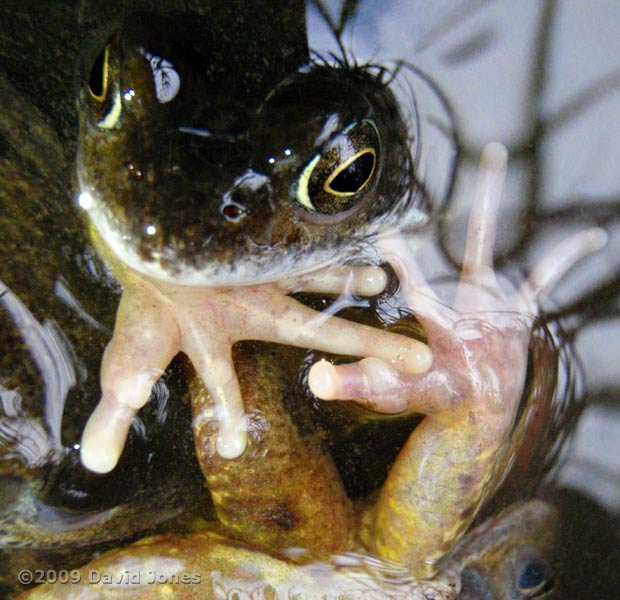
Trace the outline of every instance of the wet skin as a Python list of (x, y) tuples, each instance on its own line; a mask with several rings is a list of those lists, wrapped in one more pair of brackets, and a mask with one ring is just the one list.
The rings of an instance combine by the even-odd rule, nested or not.
[[(258, 593), (289, 597), (299, 594), (324, 594), (328, 591), (340, 598), (406, 598), (410, 600), (472, 600), (486, 597), (501, 600), (524, 600), (528, 598), (551, 598), (556, 588), (556, 579), (552, 564), (559, 523), (556, 508), (536, 499), (513, 506), (475, 528), (463, 539), (454, 553), (446, 558), (437, 576), (430, 581), (415, 581), (403, 567), (361, 554), (350, 553), (332, 557), (326, 562), (302, 566), (273, 555), (262, 553), (253, 547), (228, 541), (215, 534), (201, 533), (183, 537), (175, 536), (149, 538), (127, 548), (110, 552), (73, 573), (74, 586), (45, 585), (19, 597), (24, 599), (77, 597), (86, 591), (92, 599), (117, 598), (137, 599), (158, 597), (159, 592), (173, 598), (197, 598), (246, 597)], [(169, 581), (169, 585), (153, 586), (154, 577)]]
[[(100, 115), (94, 122), (84, 123), (80, 168), (82, 193), (89, 192), (91, 199), (81, 197), (88, 211), (93, 211), (91, 235), (101, 253), (109, 263), (124, 289), (113, 340), (107, 352), (102, 369), (102, 384), (104, 399), (85, 434), (84, 445), (103, 449), (103, 461), (97, 465), (97, 449), (94, 453), (95, 461), (89, 465), (105, 470), (113, 466), (123, 446), (128, 424), (136, 409), (148, 399), (151, 385), (179, 349), (187, 351), (208, 390), (194, 393), (195, 415), (194, 422), (197, 450), (207, 478), (212, 477), (215, 488), (225, 471), (238, 469), (241, 477), (254, 465), (244, 466), (242, 461), (261, 443), (261, 429), (252, 429), (251, 414), (245, 401), (235, 402), (243, 395), (234, 388), (221, 390), (232, 381), (236, 382), (236, 366), (232, 366), (230, 347), (237, 340), (252, 338), (289, 343), (368, 358), (359, 365), (313, 370), (310, 377), (310, 385), (318, 396), (327, 399), (361, 399), (374, 410), (385, 412), (412, 411), (428, 414), (423, 428), (416, 430), (391, 471), (378, 503), (365, 517), (361, 531), (361, 539), (366, 548), (382, 556), (403, 562), (418, 577), (429, 576), (439, 567), (436, 561), (453, 547), (475, 516), (478, 509), (494, 488), (494, 479), (509, 446), (508, 440), (522, 394), (532, 317), (536, 312), (535, 298), (540, 291), (550, 287), (551, 266), (563, 273), (575, 257), (562, 261), (563, 250), (554, 254), (550, 263), (541, 267), (529, 283), (531, 289), (524, 288), (521, 299), (496, 299), (496, 290), (488, 279), (492, 244), (483, 235), (472, 233), (469, 237), (471, 247), (478, 248), (481, 252), (472, 251), (466, 260), (461, 289), (461, 302), (457, 303), (455, 315), (425, 294), (415, 295), (425, 284), (417, 276), (415, 268), (397, 236), (386, 237), (376, 245), (393, 265), (401, 281), (409, 309), (421, 319), (435, 354), (435, 365), (420, 385), (414, 376), (403, 376), (403, 371), (421, 371), (428, 366), (428, 359), (398, 366), (399, 358), (405, 349), (414, 354), (424, 354), (418, 346), (412, 351), (411, 341), (337, 321), (329, 320), (316, 327), (317, 315), (287, 296), (292, 292), (309, 291), (338, 293), (348, 289), (367, 296), (381, 290), (386, 279), (376, 270), (359, 270), (305, 273), (308, 268), (322, 267), (325, 263), (339, 258), (343, 238), (366, 240), (369, 234), (391, 222), (389, 218), (382, 222), (371, 203), (376, 198), (379, 211), (391, 216), (393, 207), (385, 204), (389, 194), (382, 192), (381, 182), (397, 190), (404, 183), (401, 176), (379, 179), (391, 170), (401, 171), (390, 162), (390, 169), (378, 168), (377, 150), (387, 145), (385, 141), (402, 140), (403, 132), (397, 127), (376, 126), (373, 111), (365, 112), (358, 107), (373, 103), (353, 102), (356, 112), (345, 115), (325, 145), (318, 146), (315, 142), (321, 131), (301, 131), (309, 136), (311, 151), (291, 166), (291, 170), (271, 173), (276, 183), (267, 186), (280, 191), (281, 195), (269, 198), (276, 206), (267, 245), (273, 244), (282, 262), (291, 247), (293, 257), (301, 257), (303, 275), (293, 271), (284, 272), (288, 276), (282, 281), (259, 283), (251, 276), (249, 281), (237, 272), (236, 259), (243, 261), (257, 244), (257, 225), (252, 226), (251, 216), (264, 208), (265, 185), (256, 186), (253, 174), (249, 181), (239, 175), (223, 190), (209, 213), (189, 225), (183, 214), (169, 224), (157, 219), (162, 211), (157, 194), (148, 189), (140, 204), (147, 211), (115, 206), (113, 198), (108, 228), (98, 212), (97, 186), (130, 185), (139, 190), (144, 181), (158, 188), (160, 182), (147, 180), (149, 169), (132, 160), (125, 160), (108, 174), (97, 175), (95, 151), (106, 145), (105, 138), (113, 140), (123, 148), (131, 148), (130, 137), (114, 137), (114, 126), (106, 132)], [(323, 460), (319, 477), (327, 483), (326, 493), (330, 508), (334, 508), (336, 522), (350, 533), (336, 535), (345, 547), (349, 545), (348, 539), (357, 539), (347, 500), (339, 486), (338, 479), (329, 460)], [(152, 129), (166, 120), (161, 116), (164, 103), (158, 101), (156, 94), (157, 68), (168, 68), (161, 60), (152, 67), (153, 51), (140, 52), (130, 35), (128, 59), (130, 66), (142, 59), (142, 74), (132, 88), (140, 90), (140, 77), (146, 78), (150, 86), (142, 86), (145, 94), (151, 93), (150, 101), (160, 112), (155, 120), (147, 123)], [(264, 135), (262, 119), (270, 124), (270, 100), (277, 104), (292, 95), (288, 87), (305, 89), (303, 76), (293, 76), (272, 97), (264, 96), (256, 109), (255, 133), (260, 141)], [(364, 100), (377, 93), (376, 84), (362, 72), (345, 75), (344, 91), (362, 86)], [(472, 327), (464, 333), (489, 334), (488, 344), (469, 343), (470, 336), (452, 336), (452, 324), (473, 313)], [(221, 224), (225, 221), (241, 230), (245, 221), (249, 227), (242, 234), (241, 255), (227, 247)], [(242, 533), (240, 537), (255, 540), (268, 547), (285, 548), (295, 537), (282, 537), (270, 542), (274, 532), (267, 527), (266, 539), (249, 526), (249, 533)], [(214, 287), (217, 280), (205, 291), (202, 285), (188, 285), (194, 277), (202, 274), (216, 278), (227, 272), (236, 287)], [(359, 159), (361, 164), (345, 177), (347, 185), (352, 181), (360, 187), (343, 201), (343, 190), (350, 194), (350, 188), (325, 184), (337, 181), (340, 166), (345, 165), (345, 169)], [(213, 260), (205, 260), (201, 252), (196, 252), (195, 227), (203, 230), (201, 235), (215, 239)], [(419, 516), (420, 497), (438, 491), (444, 500), (432, 508), (432, 519), (426, 514)], [(600, 235), (594, 234), (573, 240), (577, 255), (584, 253), (600, 244)], [(286, 325), (312, 322), (313, 327), (302, 327), (297, 331), (288, 327), (285, 334), (274, 324), (283, 312), (291, 316)], [(317, 68), (311, 75), (312, 83), (328, 81), (328, 86), (339, 88), (330, 71)], [(114, 245), (110, 230), (119, 232), (136, 245), (127, 250)], [(107, 440), (97, 428), (97, 421), (109, 424), (108, 417), (120, 424)], [(244, 514), (242, 518), (233, 518), (233, 523), (224, 523), (230, 530), (243, 529), (257, 514)], [(231, 490), (235, 490), (234, 477), (224, 484), (220, 514), (227, 509)], [(490, 397), (480, 394), (473, 382), (494, 382), (499, 379), (499, 387), (490, 391)], [(334, 167), (332, 152), (333, 145), (354, 151)], [(350, 110), (339, 98), (340, 91), (334, 93), (327, 110)], [(193, 132), (174, 130), (174, 137), (181, 133), (202, 139), (210, 129), (192, 126)], [(288, 218), (295, 232), (295, 218), (309, 218), (289, 240), (287, 236)], [(501, 171), (500, 160), (491, 157), (484, 170), (488, 181), (490, 171)], [(314, 167), (324, 159), (328, 165), (317, 176), (323, 185), (313, 185)], [(225, 334), (214, 347), (204, 347), (204, 342), (223, 330)], [(280, 529), (288, 527), (283, 515), (287, 512), (280, 510), (273, 520)], [(326, 554), (335, 550), (329, 541), (319, 539), (316, 543)], [(317, 198), (312, 189), (323, 195), (330, 189), (337, 192), (333, 201)], [(485, 365), (489, 353), (501, 356), (502, 364)], [(303, 456), (291, 462), (290, 472), (299, 473), (297, 466), (307, 461)], [(260, 261), (243, 266), (243, 274), (263, 267)], [(431, 391), (426, 400), (420, 400), (416, 393), (420, 387)], [(471, 362), (463, 363), (457, 356), (464, 351), (474, 357)], [(189, 327), (198, 329), (198, 340), (188, 339)], [(154, 357), (150, 354), (154, 338), (161, 344)], [(112, 161), (116, 154), (109, 149), (101, 155), (106, 160)], [(315, 510), (310, 501), (301, 507), (311, 516)], [(174, 183), (178, 172), (170, 167), (173, 194), (176, 198)], [(486, 221), (474, 212), (474, 229)], [(281, 159), (286, 166), (286, 153), (279, 159), (274, 151), (266, 158), (273, 156), (275, 165)], [(417, 467), (422, 461), (429, 465), (429, 473), (424, 473)], [(131, 217), (119, 216), (119, 210), (134, 210)], [(355, 139), (345, 144), (339, 141), (353, 133)], [(280, 457), (296, 443), (287, 441)], [(413, 181), (406, 175), (403, 189), (408, 189)], [(290, 185), (277, 181), (282, 172), (284, 179), (293, 180)], [(176, 280), (189, 272), (188, 278), (179, 286)], [(276, 438), (265, 446), (271, 448), (282, 441)], [(484, 304), (491, 312), (474, 313)], [(302, 536), (309, 529), (300, 518)], [(239, 173), (237, 166), (224, 165), (234, 173)], [(419, 290), (412, 290), (408, 283), (413, 279)], [(449, 398), (444, 393), (445, 389), (456, 390)], [(235, 459), (235, 449), (247, 452)], [(427, 531), (420, 527), (426, 520), (430, 525)], [(272, 367), (265, 364), (262, 372), (269, 373)], [(128, 102), (141, 98), (138, 91)], [(169, 63), (180, 70), (180, 65), (169, 59)], [(497, 311), (514, 314), (498, 317)], [(200, 364), (203, 356), (208, 356), (207, 364)], [(380, 95), (375, 104), (387, 100)], [(209, 381), (212, 373), (217, 375), (215, 381)], [(282, 375), (274, 375), (276, 385)], [(258, 443), (250, 435), (256, 431)], [(396, 514), (391, 510), (397, 499)], [(233, 417), (226, 422), (226, 411)], [(396, 369), (390, 365), (390, 360), (397, 363)], [(277, 107), (274, 111), (278, 116), (282, 111)], [(189, 202), (181, 193), (181, 202)], [(330, 259), (324, 259), (324, 252), (330, 255)], [(233, 453), (226, 452), (232, 444)], [(210, 228), (216, 232), (204, 234)], [(481, 438), (481, 426), (486, 430)], [(183, 73), (181, 88), (186, 79)], [(260, 203), (254, 206), (257, 195)], [(113, 37), (112, 44), (120, 44)], [(273, 271), (267, 278), (274, 279)], [(122, 225), (115, 229), (119, 219)], [(244, 350), (251, 355), (252, 348)], [(318, 455), (310, 452), (311, 459)], [(404, 497), (402, 487), (407, 487)], [(515, 312), (526, 316), (514, 316)]]
[[(92, 235), (125, 289), (113, 336), (102, 365), (103, 398), (85, 428), (81, 458), (90, 469), (108, 471), (119, 457), (133, 413), (147, 401), (151, 384), (179, 349), (189, 356), (206, 389), (206, 402), (194, 401), (194, 437), (204, 473), (216, 483), (219, 472), (238, 471), (215, 496), (220, 515), (228, 515), (235, 481), (246, 472), (262, 437), (260, 427), (254, 440), (248, 435), (255, 429), (245, 410), (230, 347), (242, 338), (269, 341), (364, 357), (359, 363), (335, 366), (325, 360), (314, 365), (307, 378), (310, 389), (322, 400), (358, 400), (377, 413), (418, 413), (427, 416), (411, 435), (392, 467), (375, 504), (364, 516), (357, 532), (347, 526), (350, 512), (340, 490), (331, 496), (343, 531), (322, 541), (322, 550), (348, 547), (350, 539), (377, 555), (404, 564), (418, 577), (432, 577), (441, 558), (450, 552), (498, 486), (521, 438), (513, 435), (525, 385), (530, 338), (538, 310), (537, 300), (582, 256), (599, 248), (606, 237), (598, 230), (582, 232), (554, 250), (519, 289), (506, 293), (499, 288), (493, 268), (495, 222), (507, 160), (504, 147), (492, 143), (484, 151), (478, 185), (474, 193), (466, 250), (453, 308), (442, 305), (426, 282), (405, 240), (390, 227), (394, 209), (385, 210), (386, 194), (400, 200), (407, 177), (402, 130), (396, 125), (389, 92), (362, 72), (316, 66), (283, 80), (252, 115), (247, 136), (275, 167), (265, 176), (255, 155), (249, 172), (221, 192), (220, 217), (231, 220), (226, 210), (241, 185), (244, 199), (234, 220), (237, 245), (230, 249), (213, 216), (195, 220), (204, 231), (202, 253), (182, 256), (197, 228), (173, 223), (175, 235), (161, 234), (157, 181), (161, 168), (149, 180), (147, 168), (121, 160), (129, 145), (122, 133), (154, 105), (159, 116), (148, 129), (168, 118), (165, 106), (181, 99), (184, 78), (181, 69), (129, 36), (128, 43), (113, 37), (105, 52), (101, 94), (88, 87), (85, 102), (91, 116), (82, 126), (81, 200), (91, 220)], [(409, 339), (334, 318), (322, 318), (287, 295), (294, 291), (345, 293), (347, 284), (356, 295), (373, 295), (384, 288), (378, 269), (324, 270), (323, 248), (339, 258), (343, 237), (350, 241), (365, 240), (391, 264), (400, 282), (402, 302), (422, 323), (434, 361)], [(270, 265), (263, 278), (263, 257), (257, 248), (253, 215), (259, 211), (275, 259), (282, 259), (282, 278), (274, 282)], [(309, 124), (317, 113), (319, 126), (290, 129), (289, 98), (308, 98)], [(264, 115), (274, 113), (268, 128), (285, 153), (280, 158), (262, 129)], [(244, 519), (227, 521), (230, 529), (241, 531), (257, 517), (244, 513)], [(328, 81), (331, 94), (319, 101), (307, 91)], [(350, 103), (334, 103), (342, 88), (349, 90)], [(184, 167), (173, 163), (166, 172), (177, 190), (173, 174)], [(167, 69), (167, 88), (159, 80), (161, 68)], [(128, 210), (137, 210), (137, 218), (123, 219)], [(298, 266), (288, 270), (287, 252)], [(259, 176), (262, 186), (243, 183)], [(115, 160), (119, 165), (108, 174), (107, 165)], [(352, 77), (364, 101), (353, 92)], [(209, 138), (212, 130), (206, 126), (202, 137)], [(386, 147), (394, 151), (381, 162)], [(549, 402), (550, 392), (536, 402)], [(310, 497), (305, 507), (315, 513)], [(266, 197), (271, 209), (262, 212)], [(134, 187), (136, 168), (141, 177)], [(325, 470), (325, 482), (334, 480)]]

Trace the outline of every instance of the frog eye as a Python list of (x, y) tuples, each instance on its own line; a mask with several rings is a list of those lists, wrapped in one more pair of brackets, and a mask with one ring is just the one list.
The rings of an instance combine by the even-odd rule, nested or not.
[(332, 215), (346, 211), (362, 200), (376, 178), (380, 148), (379, 135), (375, 125), (369, 118), (351, 124), (331, 138), (323, 146), (321, 152), (315, 155), (305, 167), (297, 181), (295, 189), (295, 196), (297, 203), (309, 212), (327, 215)]
[(118, 126), (122, 110), (119, 80), (119, 71), (120, 67), (117, 53), (112, 39), (105, 47), (94, 62), (90, 75), (87, 87), (87, 104), (91, 114), (91, 118), (98, 127), (104, 129), (112, 129)]
[(554, 582), (554, 577), (552, 569), (546, 562), (537, 559), (533, 559), (525, 562), (520, 569), (517, 580), (517, 588), (524, 598), (535, 598), (541, 596), (552, 589)]

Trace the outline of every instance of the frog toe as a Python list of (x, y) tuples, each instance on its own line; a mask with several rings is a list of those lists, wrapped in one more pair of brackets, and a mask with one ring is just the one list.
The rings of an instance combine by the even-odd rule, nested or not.
[(346, 267), (332, 267), (314, 272), (305, 276), (287, 279), (279, 283), (279, 287), (293, 293), (301, 292), (361, 296), (374, 296), (383, 292), (387, 286), (388, 280), (387, 274), (382, 268), (374, 266), (366, 266), (358, 267), (348, 266)]
[(95, 472), (106, 473), (115, 467), (122, 452), (133, 417), (149, 400), (153, 386), (177, 352), (179, 346), (178, 331), (165, 309), (152, 298), (148, 291), (141, 287), (128, 286), (124, 291), (118, 311), (114, 334), (104, 353), (101, 370), (102, 399), (90, 417), (82, 436), (81, 449), (81, 459), (85, 467)]
[[(558, 244), (536, 265), (527, 279), (522, 285), (517, 295), (525, 304), (528, 311), (532, 314), (537, 314), (539, 304), (545, 295), (549, 293), (566, 273), (582, 259), (604, 247), (607, 243), (608, 235), (602, 228), (591, 228), (576, 233)], [(515, 298), (515, 303), (519, 302)]]

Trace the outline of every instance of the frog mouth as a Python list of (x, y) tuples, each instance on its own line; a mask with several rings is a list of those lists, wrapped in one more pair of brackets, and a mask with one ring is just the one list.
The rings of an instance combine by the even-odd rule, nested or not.
[[(184, 242), (171, 241), (162, 248), (140, 246), (133, 237), (114, 217), (94, 190), (85, 187), (78, 197), (78, 205), (86, 212), (90, 222), (91, 236), (97, 248), (111, 263), (121, 264), (135, 272), (154, 280), (191, 287), (210, 287), (255, 285), (277, 281), (289, 277), (299, 277), (344, 261), (350, 253), (350, 248), (335, 248), (329, 245), (324, 246), (294, 243), (288, 237), (275, 242), (269, 224), (244, 238), (244, 242), (233, 251), (226, 252), (223, 246), (215, 251), (216, 233), (205, 235), (196, 245), (201, 247), (195, 252), (188, 252)], [(226, 196), (222, 203), (234, 201)], [(146, 226), (147, 237), (151, 226)], [(153, 236), (158, 232), (153, 225)]]

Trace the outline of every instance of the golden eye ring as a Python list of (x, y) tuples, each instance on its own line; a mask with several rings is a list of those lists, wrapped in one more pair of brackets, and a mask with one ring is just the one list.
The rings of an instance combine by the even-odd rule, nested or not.
[(94, 91), (89, 81), (88, 85), (88, 90), (91, 98), (100, 103), (104, 103), (108, 89), (109, 67), (109, 43), (104, 48), (102, 60), (102, 71), (101, 92), (98, 96)]
[[(87, 103), (90, 108), (92, 121), (100, 129), (108, 130), (117, 128), (120, 122), (123, 106), (119, 86), (113, 77), (118, 74), (118, 57), (113, 54), (112, 43), (108, 43), (97, 58), (91, 70), (91, 76), (87, 85), (88, 91)], [(101, 84), (100, 94), (94, 90), (93, 81)]]
[[(377, 159), (375, 148), (365, 148), (352, 156), (339, 166), (326, 180), (323, 186), (323, 190), (327, 193), (339, 197), (349, 197), (358, 193), (364, 189), (371, 179), (375, 171)], [(354, 191), (348, 191), (344, 192), (333, 189), (330, 184), (353, 163), (363, 156), (369, 154), (372, 156), (372, 167), (363, 183)]]

